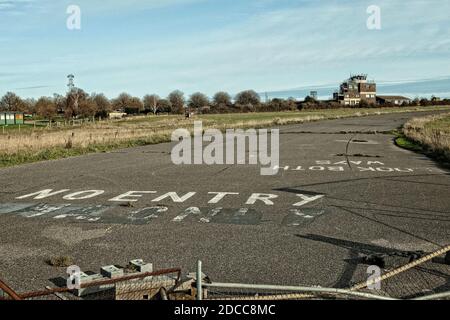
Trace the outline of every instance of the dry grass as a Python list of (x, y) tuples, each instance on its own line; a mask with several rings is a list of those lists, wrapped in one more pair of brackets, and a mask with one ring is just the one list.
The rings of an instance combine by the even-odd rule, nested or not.
[(91, 145), (98, 145), (110, 143), (115, 143), (119, 145), (122, 142), (142, 138), (150, 139), (154, 137), (169, 137), (171, 132), (168, 130), (163, 130), (156, 132), (155, 130), (138, 128), (134, 129), (122, 128), (113, 128), (106, 125), (97, 125), (73, 130), (54, 131), (46, 132), (44, 131), (32, 132), (26, 135), (9, 135), (0, 137), (1, 148), (0, 152), (4, 154), (14, 154), (21, 151), (38, 151), (58, 147), (63, 147), (67, 149), (76, 148), (85, 148)]
[(448, 114), (419, 118), (415, 118), (411, 120), (404, 126), (403, 133), (409, 139), (421, 145), (425, 150), (446, 161), (450, 161), (450, 113)]
[(72, 257), (68, 256), (58, 256), (56, 257), (52, 257), (50, 258), (46, 261), (48, 265), (56, 267), (68, 267), (74, 264), (73, 259)]
[(312, 111), (271, 113), (230, 114), (218, 115), (204, 115), (188, 120), (181, 116), (155, 116), (131, 118), (123, 120), (107, 121), (86, 124), (75, 127), (45, 128), (30, 128), (26, 130), (19, 131), (15, 129), (5, 130), (5, 134), (0, 133), (0, 167), (20, 164), (28, 162), (60, 158), (93, 152), (109, 151), (113, 149), (152, 144), (170, 141), (172, 132), (178, 128), (193, 129), (193, 121), (203, 121), (204, 129), (213, 128), (221, 130), (233, 128), (258, 128), (300, 123), (328, 119), (333, 119), (390, 113), (417, 111), (442, 110), (449, 107), (429, 108), (412, 107), (410, 108), (357, 109), (316, 110)]

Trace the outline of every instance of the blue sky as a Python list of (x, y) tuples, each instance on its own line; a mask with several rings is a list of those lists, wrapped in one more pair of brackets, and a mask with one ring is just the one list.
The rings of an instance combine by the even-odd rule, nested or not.
[[(364, 72), (379, 82), (400, 84), (431, 79), (423, 89), (415, 88), (417, 94), (433, 93), (433, 82), (442, 81), (436, 93), (446, 95), (450, 90), (450, 1), (444, 0), (257, 0), (110, 0), (106, 1), (86, 0), (0, 0), (0, 95), (13, 90), (25, 98), (66, 92), (66, 74), (75, 73), (77, 85), (89, 92), (103, 92), (111, 98), (124, 91), (139, 96), (149, 93), (157, 93), (163, 96), (177, 88), (188, 94), (199, 91), (212, 95), (215, 91), (224, 90), (234, 93), (247, 89), (254, 89), (259, 92), (280, 91), (311, 86), (333, 86), (352, 73)], [(71, 3), (81, 7), (81, 31), (71, 31), (66, 28), (67, 8)], [(368, 30), (366, 26), (368, 15), (365, 9), (372, 4), (380, 6), (382, 30)]]

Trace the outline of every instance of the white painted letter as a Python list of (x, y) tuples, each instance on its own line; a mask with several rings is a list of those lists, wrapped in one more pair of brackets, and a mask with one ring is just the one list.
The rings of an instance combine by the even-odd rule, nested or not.
[(216, 196), (207, 203), (212, 204), (216, 204), (225, 198), (225, 196), (230, 195), (239, 195), (239, 193), (221, 192), (210, 192), (207, 194), (216, 194)]
[(169, 197), (171, 198), (173, 202), (178, 203), (182, 203), (194, 196), (197, 193), (195, 192), (190, 192), (185, 195), (181, 197), (175, 192), (170, 192), (168, 193), (163, 195), (151, 201), (154, 202), (159, 202)]
[(35, 196), (34, 199), (42, 199), (57, 195), (58, 194), (64, 193), (68, 191), (70, 191), (70, 189), (65, 189), (53, 192), (52, 193), (53, 189), (48, 189), (44, 190), (18, 197), (15, 199), (23, 199)]
[(324, 197), (324, 195), (320, 195), (312, 196), (312, 197), (302, 194), (297, 194), (298, 197), (302, 198), (302, 201), (299, 202), (293, 205), (294, 206), (298, 207), (303, 206), (308, 203), (315, 201)]
[(252, 205), (256, 203), (258, 200), (263, 202), (267, 205), (272, 206), (275, 204), (270, 200), (278, 198), (278, 195), (268, 194), (263, 194), (255, 193), (251, 195), (246, 204), (248, 205)]
[(126, 193), (118, 196), (114, 198), (109, 200), (109, 201), (120, 202), (134, 202), (139, 201), (136, 199), (131, 199), (130, 197), (136, 198), (140, 198), (141, 197), (145, 194), (153, 194), (158, 193), (155, 191), (130, 191)]
[(62, 198), (65, 200), (80, 200), (92, 198), (100, 195), (104, 193), (106, 191), (100, 190), (86, 190), (88, 191), (83, 191), (77, 192), (67, 195)]

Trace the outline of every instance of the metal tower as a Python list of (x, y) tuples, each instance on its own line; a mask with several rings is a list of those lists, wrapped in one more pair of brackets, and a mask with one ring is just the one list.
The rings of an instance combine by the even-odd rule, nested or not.
[(76, 77), (72, 74), (68, 75), (67, 77), (69, 80), (68, 85), (67, 85), (69, 89), (69, 92), (72, 92), (75, 88), (74, 79)]
[(78, 105), (79, 96), (79, 91), (75, 86), (74, 81), (75, 75), (71, 74), (66, 77), (69, 79), (68, 85), (68, 105), (72, 111), (72, 115), (75, 116), (78, 112), (79, 103)]

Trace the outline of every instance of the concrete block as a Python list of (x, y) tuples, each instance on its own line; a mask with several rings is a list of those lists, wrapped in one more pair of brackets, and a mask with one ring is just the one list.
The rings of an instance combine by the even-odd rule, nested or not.
[(149, 263), (145, 263), (142, 259), (138, 259), (130, 261), (130, 265), (135, 268), (138, 272), (145, 273), (153, 272), (153, 264)]
[(105, 277), (107, 277), (113, 279), (117, 278), (122, 277), (124, 276), (124, 272), (123, 269), (117, 268), (116, 266), (110, 265), (112, 266), (105, 266), (101, 268), (101, 274)]
[[(79, 296), (80, 297), (100, 292), (105, 291), (110, 289), (114, 286), (112, 285), (103, 285), (105, 286), (101, 286), (89, 287), (75, 290), (75, 295)], [(86, 274), (82, 272), (80, 275), (80, 283), (81, 285), (85, 285), (94, 282), (105, 280), (107, 280), (108, 279), (99, 274), (89, 275)]]
[(88, 275), (86, 273), (82, 272), (80, 274), (80, 283), (81, 285), (86, 284), (93, 282), (104, 280), (106, 280), (103, 275), (98, 274)]

